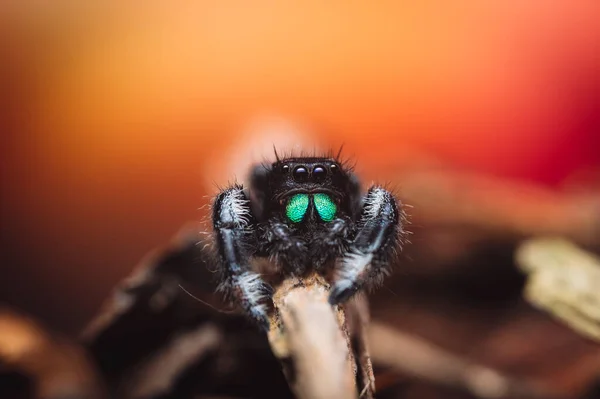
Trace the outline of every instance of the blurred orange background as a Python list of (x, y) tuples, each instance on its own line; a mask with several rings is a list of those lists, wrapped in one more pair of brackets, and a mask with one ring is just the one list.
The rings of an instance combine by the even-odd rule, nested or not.
[(152, 2), (123, 4), (115, 0), (94, 2), (44, 1), (5, 2), (0, 7), (0, 48), (2, 215), (2, 258), (1, 297), (65, 331), (75, 332), (86, 322), (115, 283), (127, 274), (145, 252), (165, 242), (185, 222), (202, 218), (200, 208), (216, 190), (210, 179), (224, 185), (228, 176), (220, 159), (243, 138), (238, 129), (250, 116), (266, 111), (295, 116), (328, 127), (308, 140), (316, 146), (339, 146), (342, 142), (370, 178), (377, 178), (377, 169), (394, 167), (408, 151), (423, 151), (457, 165), (497, 175), (555, 185), (575, 170), (598, 165), (600, 158), (600, 1), (482, 1), (281, 2)]

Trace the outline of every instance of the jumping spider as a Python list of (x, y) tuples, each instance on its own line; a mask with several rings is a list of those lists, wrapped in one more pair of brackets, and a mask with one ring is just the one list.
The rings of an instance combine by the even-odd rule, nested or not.
[(329, 300), (331, 304), (343, 303), (358, 291), (381, 282), (389, 270), (388, 264), (400, 247), (404, 216), (400, 202), (391, 193), (380, 186), (374, 185), (362, 197), (358, 178), (336, 156), (321, 157), (292, 157), (280, 159), (270, 165), (260, 164), (252, 169), (248, 189), (236, 184), (220, 192), (214, 201), (212, 217), (221, 278), (220, 289), (252, 319), (266, 330), (269, 324), (265, 302), (272, 294), (272, 289), (251, 266), (250, 260), (255, 257), (273, 259), (286, 274), (300, 276), (312, 269), (323, 275), (334, 270)]

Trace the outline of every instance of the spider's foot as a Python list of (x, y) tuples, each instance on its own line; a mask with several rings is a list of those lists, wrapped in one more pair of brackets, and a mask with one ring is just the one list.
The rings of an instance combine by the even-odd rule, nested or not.
[(360, 287), (359, 285), (347, 279), (343, 279), (334, 283), (330, 292), (329, 298), (328, 300), (331, 305), (334, 305), (342, 303), (346, 301), (356, 294), (359, 291)]
[(266, 309), (265, 305), (258, 305), (245, 309), (246, 314), (259, 328), (265, 332), (268, 332), (270, 328), (270, 321)]
[(273, 293), (272, 287), (263, 281), (259, 274), (252, 272), (245, 272), (239, 275), (228, 278), (222, 285), (220, 289), (226, 292), (228, 297), (238, 304), (249, 318), (258, 324), (263, 330), (268, 330), (270, 325), (267, 311), (266, 300), (270, 299)]

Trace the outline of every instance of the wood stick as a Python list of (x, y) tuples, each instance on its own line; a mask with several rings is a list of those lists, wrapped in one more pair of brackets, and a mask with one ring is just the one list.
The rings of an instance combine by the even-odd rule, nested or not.
[(329, 285), (321, 276), (314, 274), (306, 278), (288, 278), (277, 288), (273, 298), (275, 310), (271, 318), (271, 325), (269, 339), (274, 355), (283, 363), (284, 372), (292, 390), (299, 399), (339, 398), (357, 398), (360, 389), (361, 397), (372, 397), (374, 387), (372, 381), (367, 382), (364, 387), (357, 385), (357, 380), (361, 380), (359, 370), (370, 370), (370, 359), (366, 365), (364, 360), (355, 357), (352, 345), (353, 332), (349, 328), (344, 307), (332, 306), (328, 303)]
[(550, 237), (538, 237), (523, 242), (517, 251), (515, 256), (517, 265), (527, 274), (528, 278), (524, 293), (525, 298), (534, 306), (549, 313), (554, 317), (582, 335), (600, 343), (600, 264), (600, 258), (594, 254), (584, 250), (573, 243), (562, 238)]
[(558, 398), (547, 389), (529, 381), (513, 378), (493, 369), (448, 352), (430, 343), (416, 337), (393, 329), (380, 323), (371, 323), (369, 331), (369, 338), (373, 359), (377, 364), (390, 367), (405, 374), (438, 384), (465, 390), (479, 398), (494, 399), (508, 398), (518, 399)]
[[(103, 399), (108, 396), (93, 364), (82, 349), (75, 343), (69, 341), (65, 338), (50, 333), (37, 323), (28, 317), (8, 307), (0, 306), (0, 371), (16, 372), (30, 378), (33, 396), (40, 399), (75, 398)], [(3, 387), (0, 387), (0, 397), (4, 395)]]

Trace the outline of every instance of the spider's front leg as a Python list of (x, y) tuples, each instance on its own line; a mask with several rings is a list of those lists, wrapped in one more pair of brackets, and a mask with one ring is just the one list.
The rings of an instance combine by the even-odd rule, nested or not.
[(272, 294), (272, 288), (264, 282), (259, 274), (251, 270), (249, 262), (250, 258), (256, 252), (256, 223), (251, 211), (250, 204), (241, 186), (236, 185), (225, 190), (219, 194), (215, 200), (213, 208), (213, 224), (219, 256), (222, 279), (219, 289), (225, 293), (227, 297), (242, 307), (245, 312), (263, 328), (268, 330), (269, 322), (266, 308), (264, 304), (264, 299)]
[(370, 188), (363, 201), (363, 206), (355, 235), (351, 243), (348, 251), (343, 257), (339, 267), (337, 277), (330, 294), (329, 303), (335, 304), (345, 301), (362, 288), (375, 284), (380, 283), (389, 272), (389, 262), (392, 257), (399, 249), (400, 245), (399, 234), (402, 228), (401, 223), (403, 216), (402, 211), (393, 195), (381, 187), (375, 186)]

